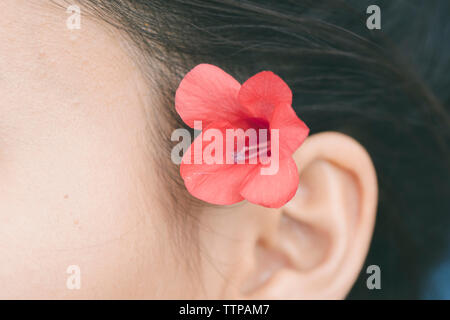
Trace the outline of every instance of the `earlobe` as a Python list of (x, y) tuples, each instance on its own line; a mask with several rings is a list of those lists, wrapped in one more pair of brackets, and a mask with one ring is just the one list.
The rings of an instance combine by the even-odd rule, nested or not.
[(353, 139), (342, 134), (329, 132), (310, 136), (294, 156), (300, 172), (300, 185), (296, 196), (287, 204), (278, 211), (278, 219), (272, 220), (272, 232), (259, 234), (259, 240), (254, 247), (254, 266), (243, 283), (244, 293), (247, 297), (259, 299), (331, 299), (344, 298), (352, 286), (360, 271), (369, 247), (376, 214), (377, 194), (377, 185), (375, 171), (371, 159), (363, 147)]

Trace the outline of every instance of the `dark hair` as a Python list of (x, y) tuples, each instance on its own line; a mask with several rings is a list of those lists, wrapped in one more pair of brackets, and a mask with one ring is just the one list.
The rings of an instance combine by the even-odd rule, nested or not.
[[(450, 77), (450, 2), (446, 0), (437, 1), (285, 0), (116, 0), (107, 1), (79, 0), (81, 4), (126, 33), (142, 51), (145, 61), (158, 61), (161, 67), (154, 82), (158, 84), (165, 107), (152, 115), (173, 128), (182, 124), (173, 107), (173, 99), (178, 83), (186, 72), (199, 63), (215, 64), (242, 81), (262, 70), (270, 70), (281, 76), (294, 91), (294, 108), (314, 133), (331, 130), (343, 132), (359, 140), (368, 150), (374, 161), (379, 179), (380, 199), (374, 236), (368, 257), (359, 278), (348, 298), (422, 298), (426, 277), (445, 256), (449, 240), (450, 202), (449, 131)], [(379, 265), (382, 271), (382, 290), (367, 290), (365, 267), (372, 264)], [(366, 8), (373, 3), (381, 7), (383, 29), (370, 31), (366, 26)], [(170, 157), (170, 134), (161, 126), (157, 127), (168, 146), (164, 166)], [(172, 178), (178, 188), (182, 188), (177, 178)]]

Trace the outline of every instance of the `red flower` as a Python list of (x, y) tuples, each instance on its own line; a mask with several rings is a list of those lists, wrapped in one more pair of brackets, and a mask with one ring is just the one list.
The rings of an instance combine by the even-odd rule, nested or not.
[[(186, 124), (193, 129), (195, 121), (201, 121), (204, 129), (185, 154), (181, 163), (180, 172), (188, 191), (195, 197), (212, 204), (227, 205), (236, 203), (245, 199), (250, 202), (268, 207), (280, 207), (286, 203), (295, 195), (299, 180), (298, 171), (291, 154), (303, 143), (309, 132), (309, 128), (297, 116), (292, 107), (292, 92), (285, 82), (272, 72), (263, 71), (248, 79), (242, 86), (231, 76), (216, 66), (205, 64), (197, 66), (186, 75), (177, 89), (175, 103), (177, 112)], [(245, 136), (245, 146), (237, 146), (233, 136), (232, 140), (233, 150), (228, 150), (225, 146), (231, 138), (227, 136), (227, 129), (240, 129), (265, 129), (269, 132), (266, 144), (262, 138), (255, 143)], [(250, 159), (266, 151), (270, 159), (270, 163), (251, 163)], [(207, 153), (214, 157), (223, 158), (223, 163), (213, 163), (201, 159), (203, 153)], [(275, 174), (264, 175), (260, 169), (267, 169), (277, 160), (278, 169)], [(225, 150), (216, 150), (211, 147), (220, 132), (225, 139), (214, 147), (223, 145)], [(231, 163), (224, 161), (228, 156), (233, 159)], [(214, 140), (206, 132), (214, 132)], [(243, 159), (246, 163), (242, 164), (238, 161)], [(241, 131), (238, 138), (243, 136)]]

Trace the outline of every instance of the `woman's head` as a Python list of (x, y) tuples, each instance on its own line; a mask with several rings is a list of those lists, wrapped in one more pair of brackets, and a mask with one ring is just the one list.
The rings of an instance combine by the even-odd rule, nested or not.
[[(450, 9), (444, 1), (436, 1), (421, 8), (421, 34), (412, 32), (406, 15), (417, 15), (418, 8), (402, 1), (379, 3), (386, 18), (381, 31), (368, 31), (365, 22), (367, 4), (360, 1), (137, 1), (3, 1), (0, 8), (5, 15), (0, 22), (0, 97), (1, 184), (0, 189), (1, 234), (3, 239), (0, 278), (9, 280), (1, 296), (25, 297), (188, 298), (211, 297), (302, 298), (341, 298), (353, 287), (351, 297), (420, 297), (421, 280), (442, 257), (448, 241), (448, 201), (444, 200), (448, 189), (448, 77), (450, 62), (444, 41), (449, 25), (441, 13)], [(275, 211), (245, 203), (229, 207), (210, 206), (194, 199), (185, 190), (176, 164), (171, 162), (171, 131), (184, 126), (174, 109), (175, 90), (185, 74), (199, 63), (216, 64), (242, 82), (263, 69), (279, 74), (293, 89), (295, 109), (313, 133), (295, 155), (300, 174), (300, 190), (287, 206)], [(365, 269), (372, 263), (382, 268), (382, 291), (367, 290)], [(80, 266), (82, 285), (80, 290), (66, 289), (67, 269), (71, 264)], [(66, 25), (68, 5), (81, 7), (81, 29), (69, 30)], [(432, 20), (443, 28), (429, 28)]]

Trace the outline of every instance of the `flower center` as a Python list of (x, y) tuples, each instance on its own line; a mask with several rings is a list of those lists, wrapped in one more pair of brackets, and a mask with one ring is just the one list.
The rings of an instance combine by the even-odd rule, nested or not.
[(263, 159), (263, 161), (271, 156), (270, 145), (271, 147), (269, 123), (265, 120), (260, 118), (250, 118), (245, 120), (244, 136), (237, 136), (238, 140), (243, 138), (243, 145), (239, 146), (239, 143), (235, 143), (235, 151), (233, 154), (234, 163), (249, 163), (254, 164), (258, 163), (258, 159)]

